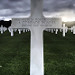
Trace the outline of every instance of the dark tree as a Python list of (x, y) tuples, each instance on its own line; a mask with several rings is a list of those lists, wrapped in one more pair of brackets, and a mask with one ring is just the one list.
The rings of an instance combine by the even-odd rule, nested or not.
[(3, 27), (7, 27), (7, 29), (10, 25), (11, 27), (11, 20), (7, 21), (1, 20), (0, 22), (0, 26), (3, 25)]

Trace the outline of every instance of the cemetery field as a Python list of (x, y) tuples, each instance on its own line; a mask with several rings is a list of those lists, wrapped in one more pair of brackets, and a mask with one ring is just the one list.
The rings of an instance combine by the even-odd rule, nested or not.
[[(67, 31), (69, 32), (67, 33), (65, 38), (64, 36), (63, 38), (62, 33), (58, 32), (58, 34), (57, 35), (53, 33), (45, 32), (44, 30), (44, 36), (43, 34), (44, 40), (44, 68), (45, 74), (43, 75), (75, 75), (75, 34), (74, 36), (71, 32)], [(20, 36), (17, 31), (16, 33), (15, 33), (13, 37), (11, 37), (9, 32), (7, 30), (4, 34), (0, 34), (0, 75), (30, 75), (30, 32), (24, 33), (23, 32)], [(40, 39), (39, 37), (38, 39)]]

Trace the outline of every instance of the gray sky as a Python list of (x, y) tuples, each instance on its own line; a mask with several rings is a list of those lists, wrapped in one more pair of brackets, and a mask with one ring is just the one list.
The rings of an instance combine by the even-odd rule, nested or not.
[[(43, 11), (45, 16), (60, 16), (73, 17), (74, 18), (75, 17), (74, 12), (75, 14), (75, 0), (44, 0), (44, 2)], [(17, 16), (21, 17), (26, 16), (30, 14), (30, 0), (0, 0), (0, 18), (3, 19), (3, 17), (8, 18), (9, 17), (10, 18), (14, 16), (15, 17), (19, 17)]]

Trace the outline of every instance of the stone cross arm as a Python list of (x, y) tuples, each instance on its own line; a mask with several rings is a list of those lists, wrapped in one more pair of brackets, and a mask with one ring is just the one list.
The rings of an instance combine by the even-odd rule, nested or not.
[(62, 26), (62, 22), (60, 18), (12, 18), (12, 22), (11, 27), (14, 28), (27, 28), (31, 29), (33, 27), (39, 27), (43, 29), (44, 30), (46, 28), (61, 28)]

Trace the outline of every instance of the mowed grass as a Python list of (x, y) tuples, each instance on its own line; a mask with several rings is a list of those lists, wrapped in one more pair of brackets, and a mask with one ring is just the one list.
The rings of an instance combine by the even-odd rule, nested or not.
[[(62, 37), (62, 33), (59, 32), (57, 35), (53, 33), (45, 32), (44, 30), (44, 36), (43, 34), (44, 40), (44, 71), (45, 71), (44, 75), (75, 75), (75, 35), (74, 35), (70, 32), (69, 31), (66, 35), (66, 37)], [(30, 32), (24, 33), (23, 32), (20, 36), (17, 31), (13, 37), (11, 37), (9, 32), (7, 30), (4, 34), (0, 34), (0, 75), (30, 75)], [(39, 37), (38, 39), (40, 39)]]
[(29, 32), (24, 34), (19, 35), (18, 32), (13, 35), (15, 36), (11, 37), (9, 32), (5, 32), (4, 34), (0, 35), (0, 65), (3, 67), (0, 67), (0, 75), (29, 75), (30, 67), (29, 69), (30, 65), (30, 42), (29, 44), (30, 40), (30, 33)]
[(62, 33), (59, 32), (58, 35), (52, 34), (48, 32), (45, 32), (44, 35), (44, 55), (45, 61), (44, 59), (45, 63), (44, 66), (45, 64), (45, 75), (75, 75), (75, 35), (74, 35), (69, 31), (66, 35), (66, 37), (62, 37)]

